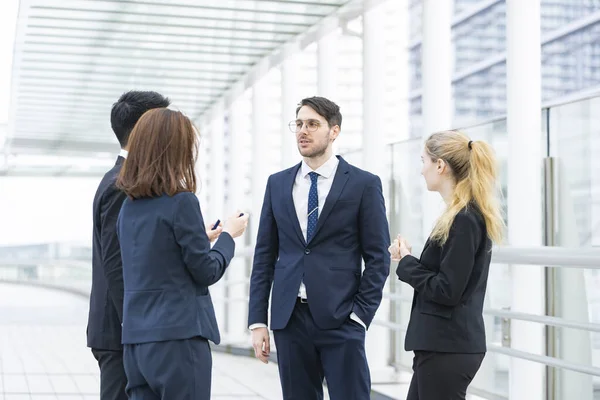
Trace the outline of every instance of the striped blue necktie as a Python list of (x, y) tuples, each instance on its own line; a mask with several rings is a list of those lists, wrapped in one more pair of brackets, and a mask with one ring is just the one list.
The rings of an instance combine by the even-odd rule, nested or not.
[(317, 182), (319, 174), (315, 172), (310, 172), (309, 175), (311, 179), (311, 184), (309, 192), (308, 201), (308, 207), (307, 214), (308, 212), (307, 227), (307, 242), (309, 242), (314, 234), (316, 229), (318, 218), (318, 199)]

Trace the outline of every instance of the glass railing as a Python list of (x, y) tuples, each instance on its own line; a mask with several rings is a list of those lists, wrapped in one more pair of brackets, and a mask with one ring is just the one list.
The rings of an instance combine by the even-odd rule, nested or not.
[(47, 243), (41, 244), (0, 247), (0, 282), (26, 284), (51, 288), (74, 293), (83, 296), (89, 296), (92, 275), (91, 264), (91, 247), (63, 243)]

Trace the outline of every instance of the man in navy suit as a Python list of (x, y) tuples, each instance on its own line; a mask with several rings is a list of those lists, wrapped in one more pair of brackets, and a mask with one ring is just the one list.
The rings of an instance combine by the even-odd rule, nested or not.
[[(389, 247), (390, 239), (381, 182), (379, 177), (350, 165), (342, 158), (333, 155), (332, 144), (340, 133), (342, 116), (337, 105), (326, 98), (314, 97), (302, 100), (296, 111), (297, 120), (290, 122), (290, 129), (296, 134), (297, 144), (304, 161), (293, 167), (270, 176), (267, 183), (258, 232), (251, 278), (249, 306), (249, 324), (256, 356), (264, 362), (268, 361), (270, 340), (267, 325), (269, 296), (272, 288), (271, 326), (274, 334), (280, 378), (284, 400), (323, 400), (323, 378), (327, 381), (330, 398), (334, 400), (369, 399), (371, 382), (365, 351), (365, 334), (381, 302), (383, 288), (389, 273), (390, 261)], [(365, 267), (361, 274), (362, 259)]]
[(105, 174), (98, 187), (93, 202), (92, 282), (87, 333), (87, 344), (98, 362), (100, 370), (100, 400), (126, 400), (125, 386), (127, 382), (123, 365), (123, 348), (121, 344), (123, 299), (124, 295), (121, 254), (116, 231), (116, 224), (120, 209), (126, 195), (115, 187), (115, 183), (127, 154), (127, 148), (129, 135), (140, 117), (147, 111), (154, 108), (168, 107), (170, 103), (168, 99), (155, 92), (131, 91), (123, 94), (113, 106), (111, 112), (111, 126), (121, 146), (121, 150), (114, 167)]

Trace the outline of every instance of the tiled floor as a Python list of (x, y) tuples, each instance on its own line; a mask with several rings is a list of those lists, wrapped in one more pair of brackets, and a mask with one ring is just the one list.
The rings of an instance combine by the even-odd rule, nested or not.
[[(99, 399), (99, 377), (97, 364), (86, 344), (85, 332), (88, 308), (87, 299), (70, 294), (41, 288), (0, 283), (0, 400), (51, 400)], [(252, 358), (213, 352), (212, 398), (218, 400), (278, 400), (282, 398), (277, 368), (273, 363), (265, 365)], [(410, 379), (410, 374), (402, 374), (394, 384), (373, 385), (375, 390), (397, 399), (405, 399)], [(325, 389), (325, 399), (329, 398)]]
[[(87, 301), (69, 294), (37, 288), (0, 284), (0, 399), (11, 400), (15, 399), (46, 400), (98, 399), (99, 384), (97, 363), (85, 345), (85, 325), (87, 318)], [(212, 398), (220, 400), (260, 400), (281, 400), (281, 395), (276, 365), (265, 365), (253, 359), (223, 354), (214, 352), (213, 356), (214, 364)]]

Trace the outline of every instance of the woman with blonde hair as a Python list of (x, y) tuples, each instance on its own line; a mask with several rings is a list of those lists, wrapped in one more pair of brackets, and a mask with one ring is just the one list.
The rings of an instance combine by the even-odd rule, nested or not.
[(224, 221), (222, 228), (209, 231), (210, 236), (219, 237), (212, 249), (196, 194), (195, 168), (198, 140), (197, 133), (190, 120), (180, 112), (161, 107), (144, 113), (133, 129), (129, 141), (128, 154), (116, 184), (128, 195), (122, 206), (117, 222), (117, 232), (121, 249), (124, 289), (122, 338), (124, 367), (128, 382), (126, 388), (129, 399), (210, 400), (212, 359), (208, 340), (218, 344), (220, 336), (208, 287), (220, 280), (234, 255), (235, 244), (233, 238), (241, 235), (247, 226), (248, 216), (237, 213)]
[(429, 191), (439, 192), (446, 204), (446, 209), (438, 219), (419, 258), (411, 256), (411, 246), (400, 235), (389, 248), (392, 258), (399, 261), (396, 272), (399, 279), (415, 288), (410, 319), (405, 340), (405, 350), (414, 351), (413, 374), (407, 400), (454, 400), (465, 399), (467, 388), (479, 369), (487, 350), (484, 323), (482, 314), (491, 257), (492, 243), (501, 241), (504, 227), (497, 194), (497, 165), (492, 147), (482, 141), (471, 141), (465, 134), (455, 131), (433, 133), (426, 141), (422, 155), (422, 173)]

